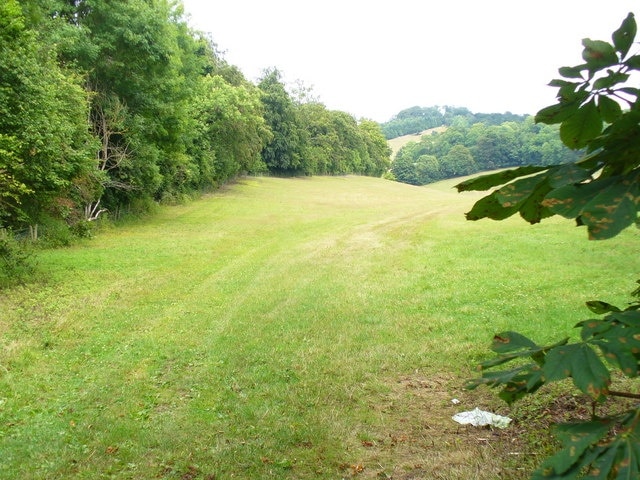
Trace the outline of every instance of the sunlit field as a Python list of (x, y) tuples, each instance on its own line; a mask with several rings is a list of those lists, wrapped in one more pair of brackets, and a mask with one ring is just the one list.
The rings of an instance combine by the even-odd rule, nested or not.
[(479, 361), (490, 356), (488, 346), (494, 333), (514, 329), (543, 342), (574, 334), (572, 326), (590, 315), (583, 302), (596, 298), (624, 305), (638, 275), (638, 231), (630, 230), (608, 242), (588, 242), (586, 232), (564, 219), (552, 219), (532, 227), (520, 220), (468, 222), (463, 217), (479, 194), (456, 194), (451, 182), (421, 188), (367, 177), (317, 177), (300, 179), (249, 178), (188, 205), (166, 207), (148, 220), (103, 230), (94, 238), (74, 247), (43, 252), (39, 258), (40, 281), (0, 292), (0, 479), (284, 479), (391, 478), (466, 479), (525, 478), (537, 461), (533, 444), (549, 444), (546, 430), (530, 442), (516, 441), (508, 432), (477, 431), (452, 422), (453, 413), (478, 406), (512, 416), (517, 430), (521, 408), (510, 409), (485, 389), (467, 393), (461, 387)]

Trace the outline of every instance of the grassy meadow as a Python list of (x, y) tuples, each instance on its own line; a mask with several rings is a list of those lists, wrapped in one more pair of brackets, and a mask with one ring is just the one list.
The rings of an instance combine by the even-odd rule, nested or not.
[(412, 141), (415, 142), (419, 142), (422, 136), (430, 134), (433, 132), (442, 132), (446, 130), (447, 126), (441, 126), (430, 129), (424, 130), (418, 133), (405, 135), (387, 140), (388, 145), (391, 149), (391, 158), (394, 158), (397, 153), (403, 146)]
[(553, 219), (532, 227), (520, 220), (468, 222), (463, 217), (479, 194), (456, 194), (451, 181), (424, 188), (364, 177), (317, 177), (300, 179), (248, 178), (196, 202), (162, 209), (150, 219), (102, 231), (94, 238), (74, 247), (42, 252), (38, 260), (43, 281), (0, 292), (0, 479), (337, 479), (341, 478), (446, 479), (526, 478), (537, 461), (535, 445), (546, 445), (546, 431), (531, 436), (462, 427), (451, 421), (452, 414), (478, 406), (514, 417), (513, 431), (522, 432), (524, 407), (509, 408), (487, 390), (463, 391), (464, 380), (474, 375), (474, 364), (490, 355), (488, 348), (493, 333), (512, 328), (543, 342), (573, 334), (572, 325), (589, 316), (583, 301), (596, 298), (619, 304), (626, 302), (639, 272), (637, 249), (640, 234), (633, 229), (608, 242), (588, 242), (585, 231), (562, 219)]

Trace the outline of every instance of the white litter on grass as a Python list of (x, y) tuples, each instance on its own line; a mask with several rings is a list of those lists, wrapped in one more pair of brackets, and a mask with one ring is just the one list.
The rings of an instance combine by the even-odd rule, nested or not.
[(452, 404), (456, 405), (462, 403), (457, 398), (453, 398), (451, 401)]
[(512, 419), (475, 408), (473, 411), (468, 411), (459, 413), (453, 416), (452, 419), (457, 422), (464, 425), (469, 424), (475, 426), (485, 426), (490, 425), (499, 428), (507, 428)]

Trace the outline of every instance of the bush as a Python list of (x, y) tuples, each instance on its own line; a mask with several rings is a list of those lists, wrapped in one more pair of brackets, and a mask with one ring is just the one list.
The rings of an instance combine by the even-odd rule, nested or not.
[(11, 232), (0, 230), (0, 289), (23, 282), (35, 272), (35, 264), (33, 251), (25, 241), (18, 240)]

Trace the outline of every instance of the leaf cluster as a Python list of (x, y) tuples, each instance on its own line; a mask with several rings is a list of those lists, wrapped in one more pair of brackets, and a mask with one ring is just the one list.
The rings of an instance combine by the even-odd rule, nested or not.
[(466, 217), (471, 220), (486, 218), (500, 220), (518, 213), (528, 222), (535, 223), (556, 214), (575, 219), (578, 225), (587, 227), (590, 239), (611, 238), (630, 225), (636, 223), (640, 196), (638, 177), (640, 173), (640, 88), (625, 86), (633, 72), (640, 70), (640, 55), (630, 53), (637, 30), (634, 16), (631, 12), (612, 36), (612, 43), (587, 39), (583, 40), (583, 65), (559, 68), (562, 79), (553, 80), (550, 85), (558, 88), (557, 103), (541, 110), (535, 117), (536, 122), (560, 125), (560, 138), (564, 144), (573, 149), (584, 149), (586, 153), (579, 161), (569, 165), (552, 165), (545, 167), (528, 167), (487, 175), (460, 183), (457, 187), (458, 191), (495, 189), (492, 193), (475, 204)]
[[(470, 380), (466, 387), (473, 389), (481, 385), (502, 389), (498, 395), (510, 404), (548, 383), (570, 379), (579, 390), (598, 402), (603, 402), (610, 395), (635, 396), (611, 390), (612, 380), (609, 367), (617, 368), (629, 378), (637, 378), (640, 373), (640, 303), (635, 302), (623, 310), (599, 300), (586, 303), (594, 313), (607, 314), (601, 319), (590, 319), (578, 323), (575, 327), (580, 328), (581, 342), (570, 343), (566, 338), (553, 344), (541, 346), (517, 332), (507, 331), (494, 336), (492, 349), (498, 356), (480, 364), (481, 378)], [(640, 437), (640, 410), (635, 408), (617, 415), (593, 419), (587, 422), (565, 424), (558, 427), (558, 434), (563, 446), (557, 454), (547, 459), (533, 479), (555, 479), (576, 478), (577, 473), (589, 471), (589, 478), (636, 478), (640, 469), (639, 441)], [(490, 370), (508, 363), (516, 365), (508, 369), (495, 371)]]
[[(517, 213), (528, 222), (535, 223), (555, 214), (574, 219), (578, 225), (587, 226), (590, 239), (609, 239), (637, 221), (640, 200), (640, 89), (626, 86), (633, 72), (640, 69), (640, 55), (630, 53), (637, 31), (634, 15), (630, 13), (612, 36), (612, 42), (583, 39), (583, 64), (558, 70), (563, 79), (552, 80), (551, 85), (558, 88), (557, 103), (540, 111), (535, 118), (537, 122), (560, 125), (559, 134), (563, 143), (573, 149), (584, 149), (585, 155), (575, 163), (546, 166), (527, 166), (480, 177), (458, 184), (458, 191), (494, 189), (491, 193), (477, 202), (466, 216), (471, 220), (486, 218), (501, 220)], [(603, 318), (591, 318), (575, 325), (580, 329), (580, 342), (570, 342), (567, 338), (549, 345), (540, 345), (519, 333), (508, 331), (494, 336), (492, 349), (498, 356), (479, 365), (482, 376), (468, 382), (469, 389), (484, 385), (501, 389), (499, 396), (510, 404), (548, 383), (570, 379), (577, 388), (599, 403), (611, 396), (640, 398), (637, 394), (611, 390), (614, 369), (630, 379), (640, 375), (640, 302), (636, 301), (623, 310), (600, 300), (587, 303), (588, 309)], [(614, 478), (640, 478), (640, 408), (636, 407), (618, 415), (599, 418), (595, 416), (591, 421), (561, 425), (557, 428), (562, 447), (559, 452), (546, 460), (534, 475), (533, 479)], [(509, 369), (493, 370), (509, 364)], [(638, 298), (640, 289), (632, 293)]]

